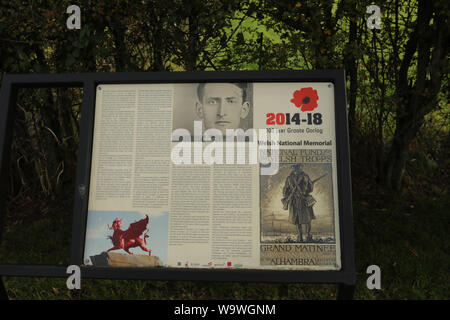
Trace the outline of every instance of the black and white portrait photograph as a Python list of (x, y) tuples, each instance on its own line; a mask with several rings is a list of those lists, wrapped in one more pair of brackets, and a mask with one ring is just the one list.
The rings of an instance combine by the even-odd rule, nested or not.
[(245, 131), (253, 127), (252, 83), (194, 83), (192, 84), (183, 84), (175, 85), (175, 91), (173, 113), (173, 130), (180, 129), (185, 129), (190, 132), (191, 137), (194, 138), (194, 125), (196, 121), (201, 122), (201, 134), (210, 129), (216, 129), (220, 131), (225, 138), (227, 129), (242, 129)]

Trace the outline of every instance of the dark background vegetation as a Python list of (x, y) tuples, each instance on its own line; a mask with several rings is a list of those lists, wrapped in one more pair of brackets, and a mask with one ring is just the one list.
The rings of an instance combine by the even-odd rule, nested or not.
[[(210, 1), (191, 0), (149, 1), (104, 0), (84, 1), (0, 0), (0, 75), (7, 73), (72, 73), (87, 72), (217, 70), (289, 70), (346, 69), (348, 110), (351, 149), (357, 282), (355, 299), (449, 299), (449, 160), (450, 150), (448, 90), (449, 58), (449, 2), (445, 0), (335, 1), (224, 0)], [(7, 200), (1, 210), (4, 215), (3, 241), (0, 252), (2, 262), (68, 264), (75, 171), (79, 129), (81, 89), (23, 89), (18, 100), (9, 172), (7, 179)], [(139, 281), (82, 280), (82, 290), (68, 291), (64, 279), (20, 278), (4, 278), (10, 298), (19, 299), (334, 299), (337, 287), (330, 285)], [(382, 270), (381, 290), (367, 290), (365, 283), (367, 266), (377, 264)], [(381, 7), (381, 30), (368, 30), (366, 7), (375, 3)], [(66, 8), (73, 3), (81, 7), (81, 30), (68, 30)]]

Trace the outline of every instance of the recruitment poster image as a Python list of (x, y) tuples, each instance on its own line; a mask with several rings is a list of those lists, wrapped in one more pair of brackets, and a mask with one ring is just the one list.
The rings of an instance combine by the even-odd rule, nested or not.
[(310, 156), (320, 162), (315, 163), (307, 162), (282, 162), (278, 173), (274, 175), (261, 177), (261, 265), (293, 265), (316, 266), (330, 266), (337, 265), (336, 248), (336, 242), (332, 177), (332, 169), (331, 162), (331, 150), (312, 149), (310, 150), (290, 150), (294, 152), (282, 151), (282, 157), (286, 154), (287, 160), (292, 157), (302, 157), (306, 158)]
[(286, 83), (209, 83), (101, 85), (97, 86), (88, 215), (84, 256), (84, 265), (123, 267), (230, 268), (285, 270), (340, 270), (340, 253), (334, 103), (334, 85), (330, 83)]

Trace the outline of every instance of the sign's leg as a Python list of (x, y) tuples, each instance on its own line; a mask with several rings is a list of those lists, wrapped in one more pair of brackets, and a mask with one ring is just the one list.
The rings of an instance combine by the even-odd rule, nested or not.
[(2, 277), (0, 277), (0, 300), (9, 300), (5, 287), (3, 281)]
[(338, 292), (337, 296), (337, 300), (352, 300), (354, 295), (354, 285), (350, 285), (344, 284), (340, 283), (342, 284), (339, 284)]

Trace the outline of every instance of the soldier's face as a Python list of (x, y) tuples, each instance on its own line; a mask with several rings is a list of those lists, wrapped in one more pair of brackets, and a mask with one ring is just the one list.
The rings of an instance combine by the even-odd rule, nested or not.
[(206, 129), (215, 128), (220, 130), (225, 136), (226, 132), (226, 129), (235, 129), (239, 128), (240, 120), (245, 118), (249, 112), (249, 103), (243, 101), (243, 90), (234, 84), (226, 83), (211, 83), (205, 85), (203, 99), (197, 105), (197, 112), (200, 118), (202, 118)]

